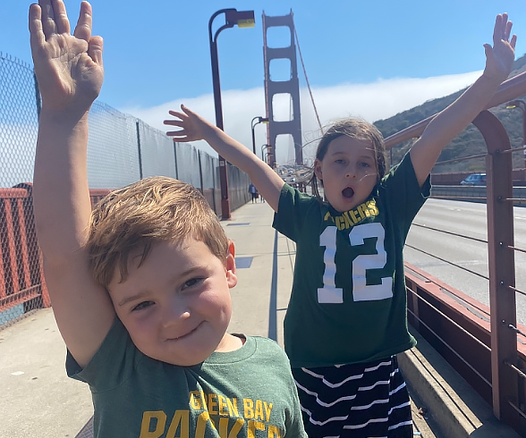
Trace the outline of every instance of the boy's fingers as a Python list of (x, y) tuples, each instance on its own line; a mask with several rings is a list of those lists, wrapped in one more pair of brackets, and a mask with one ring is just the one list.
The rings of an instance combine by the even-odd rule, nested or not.
[(56, 27), (54, 17), (54, 13), (52, 4), (50, 0), (39, 0), (39, 4), (41, 8), (42, 12), (41, 17), (42, 24), (44, 35), (45, 33), (46, 38), (50, 38), (54, 34), (56, 33)]
[(88, 2), (84, 1), (81, 3), (81, 7), (78, 20), (74, 32), (75, 37), (82, 39), (89, 42), (91, 37), (92, 23), (92, 10), (91, 6)]
[(95, 63), (103, 67), (103, 38), (99, 36), (95, 36), (91, 37), (88, 43), (88, 54)]
[(31, 4), (29, 11), (29, 20), (30, 40), (31, 46), (33, 49), (44, 44), (45, 42), (45, 36), (43, 32), (41, 17), (42, 10), (38, 4)]
[(70, 26), (65, 7), (63, 0), (55, 0), (53, 3), (53, 8), (55, 20), (56, 31), (59, 33), (65, 33), (70, 34)]

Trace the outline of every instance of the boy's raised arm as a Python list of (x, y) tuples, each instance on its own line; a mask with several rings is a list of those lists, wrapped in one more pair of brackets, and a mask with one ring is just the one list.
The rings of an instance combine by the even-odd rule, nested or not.
[(163, 121), (166, 125), (175, 126), (183, 129), (166, 133), (177, 141), (186, 142), (204, 139), (219, 154), (244, 172), (247, 173), (259, 192), (274, 211), (277, 211), (281, 189), (285, 185), (283, 181), (272, 168), (258, 158), (253, 152), (195, 113), (182, 105), (182, 112), (169, 111), (170, 115), (178, 118)]
[(461, 132), (485, 108), (500, 85), (508, 76), (511, 71), (515, 55), (514, 50), (516, 42), (516, 35), (511, 36), (512, 22), (507, 20), (509, 16), (505, 13), (496, 17), (493, 36), (493, 46), (485, 43), (486, 63), (485, 69), (481, 77), (454, 102), (437, 115), (428, 125), (419, 140), (415, 142), (410, 152), (413, 165), (418, 181), (422, 185), (434, 166), (443, 148)]
[(78, 23), (72, 36), (63, 0), (39, 0), (39, 4), (30, 5), (29, 22), (33, 60), (42, 98), (34, 176), (34, 208), (39, 243), (43, 253), (45, 274), (56, 320), (68, 348), (81, 367), (87, 364), (102, 342), (114, 320), (114, 310), (107, 292), (95, 283), (88, 271), (88, 261), (84, 246), (87, 238), (89, 218), (91, 210), (87, 177), (86, 160), (88, 133), (88, 113), (92, 103), (98, 95), (103, 81), (102, 54), (102, 38), (91, 36), (91, 6), (86, 2), (82, 3)]

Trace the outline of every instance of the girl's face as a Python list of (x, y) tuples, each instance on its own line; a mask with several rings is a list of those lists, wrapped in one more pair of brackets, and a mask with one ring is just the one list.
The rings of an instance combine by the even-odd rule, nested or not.
[(316, 159), (314, 166), (315, 174), (323, 183), (325, 196), (333, 208), (340, 212), (344, 212), (353, 209), (365, 201), (372, 191), (378, 180), (378, 174), (374, 148), (370, 141), (360, 140), (343, 135), (330, 142), (323, 160)]

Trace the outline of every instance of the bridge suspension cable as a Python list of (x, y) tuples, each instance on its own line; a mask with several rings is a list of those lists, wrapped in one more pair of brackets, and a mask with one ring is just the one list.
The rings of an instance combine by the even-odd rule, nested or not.
[(307, 74), (304, 62), (302, 55), (298, 37), (294, 22), (293, 20), (292, 22), (296, 43), (298, 48), (298, 52), (299, 54), (302, 67), (306, 81), (307, 86), (313, 107), (320, 130), (320, 131), (323, 135), (323, 129), (318, 113), (315, 103), (310, 85)]

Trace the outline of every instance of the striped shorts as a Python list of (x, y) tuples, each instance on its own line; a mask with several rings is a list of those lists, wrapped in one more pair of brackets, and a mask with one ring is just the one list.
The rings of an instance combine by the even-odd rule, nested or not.
[(305, 428), (309, 438), (407, 438), (413, 437), (410, 401), (406, 386), (395, 356), (383, 360), (362, 364), (340, 365), (316, 368), (293, 368), (293, 374), (299, 395)]

